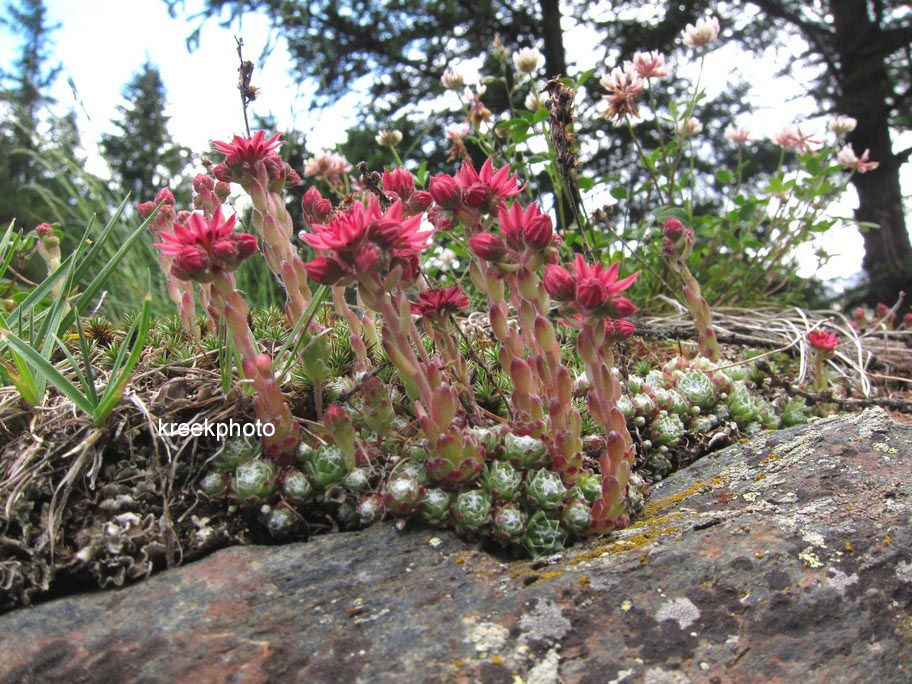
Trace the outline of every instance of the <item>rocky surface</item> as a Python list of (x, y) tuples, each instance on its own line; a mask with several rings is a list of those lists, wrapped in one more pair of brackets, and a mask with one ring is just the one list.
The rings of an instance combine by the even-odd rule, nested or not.
[(288, 546), (232, 548), (132, 587), (64, 599), (0, 616), (0, 682), (387, 682), (600, 682), (895, 682), (912, 681), (912, 527), (909, 520), (912, 485), (912, 428), (894, 423), (880, 410), (869, 411), (757, 437), (700, 460), (655, 488), (644, 516), (628, 530), (569, 550), (559, 558), (519, 562), (493, 556), (447, 533), (415, 528), (399, 534), (391, 524)]

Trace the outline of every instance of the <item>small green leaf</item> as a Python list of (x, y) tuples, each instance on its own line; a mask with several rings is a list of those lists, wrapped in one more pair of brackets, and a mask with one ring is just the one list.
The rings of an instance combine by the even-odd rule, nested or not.
[(616, 186), (610, 190), (610, 193), (613, 198), (617, 200), (621, 200), (626, 199), (629, 195), (628, 191), (625, 187)]

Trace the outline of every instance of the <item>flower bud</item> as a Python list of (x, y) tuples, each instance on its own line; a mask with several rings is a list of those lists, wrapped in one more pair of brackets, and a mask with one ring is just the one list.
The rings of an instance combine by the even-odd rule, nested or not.
[[(625, 318), (635, 313), (638, 309), (630, 300), (622, 296), (616, 296), (611, 298), (609, 302), (610, 314), (619, 319)], [(627, 337), (634, 331), (631, 329)]]
[(383, 189), (388, 192), (394, 193), (400, 198), (404, 200), (408, 200), (414, 190), (415, 186), (414, 179), (411, 173), (402, 167), (398, 167), (390, 171), (384, 171), (382, 175), (381, 182)]
[(304, 193), (302, 200), (302, 208), (305, 219), (309, 225), (319, 224), (323, 224), (331, 218), (332, 214), (332, 205), (329, 199), (324, 198), (318, 189), (314, 185)]
[(477, 181), (472, 183), (464, 189), (462, 196), (462, 200), (468, 207), (475, 208), (481, 207), (486, 203), (488, 195), (488, 189), (485, 183)]
[(553, 236), (553, 228), (551, 218), (545, 214), (540, 214), (529, 219), (528, 223), (524, 229), (524, 237), (526, 244), (534, 249), (543, 249), (551, 244)]
[(481, 232), (469, 238), (469, 244), (471, 249), (479, 258), (496, 263), (500, 263), (506, 255), (506, 245), (501, 237), (488, 232)]
[(309, 278), (322, 285), (334, 285), (343, 277), (348, 274), (344, 265), (338, 259), (327, 257), (319, 256), (304, 265)]
[(596, 278), (587, 277), (581, 279), (577, 286), (576, 298), (580, 305), (591, 310), (597, 309), (605, 304), (607, 297), (607, 292), (603, 283)]
[(354, 261), (356, 269), (364, 273), (373, 271), (382, 258), (383, 254), (378, 246), (369, 242), (365, 242), (358, 245), (355, 252)]
[[(605, 323), (606, 337), (616, 341), (620, 341), (628, 339), (633, 335), (636, 329), (634, 324), (626, 320), (616, 320), (606, 319)], [(634, 306), (634, 311), (637, 309)]]
[(229, 167), (223, 163), (219, 163), (212, 167), (212, 175), (219, 181), (227, 183), (232, 183), (235, 179)]
[(543, 280), (544, 287), (551, 297), (560, 302), (566, 302), (572, 300), (575, 295), (576, 285), (575, 280), (572, 274), (561, 266), (554, 264), (548, 264), (545, 269)]
[(431, 207), (428, 213), (428, 221), (434, 226), (436, 230), (443, 232), (447, 232), (451, 230), (455, 227), (456, 223), (452, 213), (439, 207)]
[(433, 177), (430, 182), (429, 191), (433, 199), (440, 207), (452, 210), (458, 207), (461, 201), (461, 191), (457, 182), (454, 178), (445, 174), (440, 174)]

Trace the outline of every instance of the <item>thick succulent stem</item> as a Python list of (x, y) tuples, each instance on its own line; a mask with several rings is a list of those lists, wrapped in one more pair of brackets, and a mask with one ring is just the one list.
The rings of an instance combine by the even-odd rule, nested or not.
[(286, 208), (283, 195), (270, 189), (268, 171), (265, 164), (259, 162), (254, 168), (255, 173), (245, 173), (242, 181), (242, 185), (253, 201), (252, 221), (263, 240), (263, 250), (268, 266), (284, 285), (287, 295), (286, 313), (292, 325), (304, 315), (312, 294), (307, 284), (307, 277), (303, 262), (292, 244), (293, 224), (291, 217)]
[(626, 509), (626, 490), (635, 457), (634, 445), (626, 424), (626, 420), (617, 405), (622, 391), (619, 382), (613, 373), (614, 358), (610, 340), (605, 339), (603, 320), (584, 323), (577, 340), (577, 347), (591, 385), (588, 400), (591, 417), (604, 429), (606, 436), (606, 446), (599, 458), (602, 477), (602, 489), (600, 498), (596, 500), (591, 509), (592, 521), (590, 531), (598, 535), (627, 525), (629, 521)]
[(711, 312), (706, 299), (702, 296), (699, 283), (682, 259), (669, 259), (670, 266), (679, 273), (684, 282), (683, 295), (684, 301), (694, 318), (694, 323), (698, 333), (698, 344), (701, 355), (714, 362), (718, 362), (721, 357), (721, 352), (715, 332), (712, 327)]
[(272, 425), (272, 435), (267, 435), (264, 428), (262, 442), (266, 454), (279, 464), (291, 463), (300, 440), (299, 427), (282, 395), (281, 390), (274, 376), (271, 361), (267, 355), (260, 353), (252, 333), (247, 323), (248, 308), (243, 298), (236, 289), (232, 274), (218, 272), (215, 276), (209, 289), (210, 305), (224, 318), (233, 342), (241, 357), (243, 374), (253, 385), (256, 395), (253, 405), (257, 418), (265, 425)]

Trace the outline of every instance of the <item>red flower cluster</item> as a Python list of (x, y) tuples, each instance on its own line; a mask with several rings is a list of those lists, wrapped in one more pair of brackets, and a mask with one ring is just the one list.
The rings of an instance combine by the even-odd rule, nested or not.
[(523, 262), (522, 256), (515, 254), (527, 248), (533, 252), (538, 253), (555, 244), (560, 244), (560, 238), (555, 235), (550, 217), (542, 212), (535, 203), (524, 210), (519, 202), (514, 202), (509, 209), (502, 205), (497, 212), (504, 238), (489, 232), (480, 232), (469, 238), (469, 246), (477, 256), (493, 263), (502, 263), (511, 251), (514, 262)]
[(304, 193), (302, 200), (302, 209), (306, 223), (309, 226), (316, 224), (324, 224), (331, 218), (333, 210), (330, 200), (324, 197), (316, 187), (317, 186), (313, 186)]
[(694, 233), (692, 229), (687, 227), (677, 218), (672, 217), (667, 219), (663, 227), (663, 251), (668, 256), (677, 256), (685, 259), (689, 254), (692, 248)]
[(431, 194), (426, 191), (416, 191), (414, 178), (411, 173), (400, 166), (390, 171), (384, 171), (381, 180), (383, 189), (388, 193), (401, 200), (403, 204), (405, 217), (412, 216), (423, 213), (429, 208), (433, 201)]
[(466, 309), (469, 304), (469, 299), (460, 286), (449, 286), (451, 287), (433, 288), (419, 293), (418, 302), (411, 304), (412, 313), (425, 318), (440, 318)]
[(430, 180), (430, 193), (437, 206), (431, 209), (429, 219), (440, 230), (448, 230), (458, 222), (472, 229), (484, 214), (493, 215), (502, 207), (505, 199), (517, 195), (521, 190), (517, 184), (516, 175), (510, 176), (509, 167), (504, 167), (495, 171), (490, 158), (485, 161), (480, 171), (476, 171), (471, 163), (465, 162), (455, 176), (438, 175)]
[(245, 165), (252, 165), (270, 158), (278, 158), (278, 148), (284, 143), (280, 139), (282, 133), (276, 133), (267, 139), (264, 131), (257, 131), (252, 137), (246, 138), (235, 135), (232, 142), (214, 141), (212, 145), (213, 149), (226, 155), (224, 163), (232, 172), (239, 176)]
[(148, 218), (152, 213), (157, 205), (161, 205), (150, 228), (155, 231), (169, 230), (176, 218), (175, 205), (175, 199), (173, 193), (167, 188), (162, 188), (156, 195), (155, 200), (141, 203), (135, 206), (138, 212), (143, 218)]
[(211, 172), (220, 182), (238, 182), (246, 186), (250, 179), (257, 177), (260, 171), (264, 169), (271, 189), (275, 191), (298, 185), (301, 181), (300, 175), (282, 160), (277, 150), (284, 143), (280, 139), (281, 133), (276, 133), (266, 139), (264, 131), (259, 131), (249, 138), (234, 135), (233, 142), (213, 141), (212, 149), (226, 155), (224, 163), (214, 165)]
[(401, 265), (407, 280), (415, 276), (418, 268), (417, 253), (431, 246), (427, 239), (434, 231), (420, 231), (421, 215), (404, 219), (402, 201), (398, 200), (383, 214), (376, 197), (370, 196), (367, 206), (357, 202), (347, 211), (336, 214), (328, 224), (313, 224), (311, 233), (302, 232), (298, 236), (315, 249), (331, 253), (319, 256), (305, 265), (309, 276), (319, 284), (335, 284), (346, 275), (354, 276), (359, 271), (363, 273), (388, 271), (395, 265)]
[(155, 244), (162, 252), (175, 258), (172, 268), (172, 274), (179, 279), (206, 282), (213, 280), (217, 272), (232, 272), (247, 258), (257, 251), (257, 238), (249, 233), (232, 233), (236, 220), (236, 215), (224, 221), (220, 208), (215, 211), (211, 220), (207, 221), (201, 213), (194, 213), (190, 215), (186, 225), (174, 224), (172, 233), (160, 233), (164, 243)]
[(838, 334), (822, 329), (818, 329), (807, 333), (806, 340), (814, 349), (825, 352), (832, 352), (836, 347), (838, 343)]
[(631, 286), (638, 276), (638, 272), (618, 280), (619, 262), (614, 263), (606, 269), (600, 264), (590, 265), (586, 263), (581, 255), (577, 255), (571, 272), (556, 264), (546, 265), (543, 281), (546, 290), (557, 301), (569, 304), (578, 309), (580, 313), (602, 315), (617, 319), (627, 317), (636, 311), (637, 307), (629, 300), (618, 294)]

